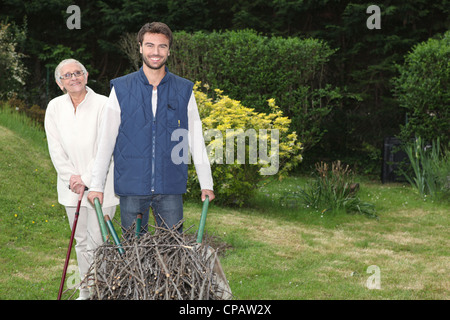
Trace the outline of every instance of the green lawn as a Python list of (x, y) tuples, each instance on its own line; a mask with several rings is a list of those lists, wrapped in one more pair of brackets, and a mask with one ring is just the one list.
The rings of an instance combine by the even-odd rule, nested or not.
[[(236, 299), (377, 299), (410, 300), (429, 299), (446, 300), (450, 298), (448, 272), (450, 265), (450, 219), (447, 205), (420, 198), (414, 190), (401, 184), (384, 185), (360, 177), (361, 189), (359, 193), (362, 199), (376, 205), (378, 220), (361, 215), (305, 208), (295, 201), (287, 202), (283, 200), (307, 182), (306, 177), (291, 177), (281, 182), (271, 181), (260, 188), (256, 197), (248, 200), (248, 207), (231, 209), (210, 205), (206, 227), (209, 236), (214, 236), (214, 245), (222, 249), (221, 262)], [(57, 203), (56, 186), (56, 175), (46, 149), (45, 134), (22, 119), (0, 110), (0, 299), (56, 299), (70, 233), (64, 208)], [(195, 226), (188, 232), (196, 232), (201, 211), (201, 203), (185, 202), (186, 227)], [(375, 277), (379, 280), (379, 289), (370, 289), (366, 283)], [(76, 265), (74, 249), (70, 266)]]

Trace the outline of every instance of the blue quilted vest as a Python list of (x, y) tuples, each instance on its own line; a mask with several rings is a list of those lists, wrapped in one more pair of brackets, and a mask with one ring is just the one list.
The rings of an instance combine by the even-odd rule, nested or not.
[[(111, 80), (111, 88), (114, 87), (121, 110), (121, 121), (114, 151), (114, 177), (115, 193), (120, 196), (163, 194), (182, 194), (186, 192), (188, 170), (186, 162), (173, 161), (171, 156), (173, 148), (183, 142), (187, 147), (188, 113), (188, 105), (193, 87), (192, 82), (170, 73), (166, 66), (166, 74), (158, 86), (157, 91), (158, 95), (156, 117), (153, 116), (152, 107), (152, 94), (153, 86), (149, 84), (142, 68), (138, 71), (119, 78)], [(177, 129), (186, 129), (178, 131), (184, 134), (178, 140), (172, 141), (172, 134)]]

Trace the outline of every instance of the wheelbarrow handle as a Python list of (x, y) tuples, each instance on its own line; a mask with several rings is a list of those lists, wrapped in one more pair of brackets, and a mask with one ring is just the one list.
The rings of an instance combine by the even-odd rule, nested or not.
[(206, 197), (203, 203), (202, 213), (201, 215), (198, 232), (197, 239), (197, 243), (202, 243), (202, 240), (205, 226), (209, 202), (209, 197), (207, 194)]
[(94, 201), (95, 208), (97, 215), (98, 220), (100, 227), (101, 232), (103, 239), (103, 240), (105, 243), (108, 239), (108, 231), (105, 222), (104, 218), (103, 213), (100, 202), (98, 198), (95, 198)]
[(142, 214), (138, 214), (137, 216), (136, 223), (136, 227), (135, 234), (136, 238), (138, 238), (139, 240), (141, 230), (142, 220)]
[(105, 215), (105, 220), (108, 227), (108, 229), (112, 237), (115, 244), (118, 248), (118, 250), (120, 254), (124, 254), (125, 252), (120, 242), (119, 238), (117, 234), (110, 218), (109, 215)]
[(115, 244), (117, 245), (119, 253), (122, 254), (124, 253), (124, 249), (123, 249), (118, 236), (113, 225), (111, 220), (109, 216), (107, 215), (104, 216), (102, 210), (100, 202), (98, 198), (94, 198), (94, 203), (97, 215), (104, 243), (108, 240), (108, 230), (112, 237)]

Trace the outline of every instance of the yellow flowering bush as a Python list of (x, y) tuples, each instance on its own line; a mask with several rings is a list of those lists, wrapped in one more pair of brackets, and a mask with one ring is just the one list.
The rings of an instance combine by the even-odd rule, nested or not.
[[(286, 175), (290, 169), (302, 161), (302, 144), (297, 139), (297, 134), (289, 130), (291, 120), (283, 114), (272, 98), (267, 101), (272, 113), (258, 113), (252, 108), (247, 107), (225, 95), (218, 89), (214, 90), (214, 98), (210, 98), (204, 91), (209, 87), (198, 82), (194, 87), (194, 92), (202, 122), (205, 141), (211, 166), (217, 203), (221, 204), (242, 206), (252, 195), (260, 181), (266, 177), (275, 175), (280, 179)], [(188, 191), (200, 189), (194, 167), (192, 164), (189, 169)], [(197, 193), (187, 192), (189, 196), (197, 197)]]

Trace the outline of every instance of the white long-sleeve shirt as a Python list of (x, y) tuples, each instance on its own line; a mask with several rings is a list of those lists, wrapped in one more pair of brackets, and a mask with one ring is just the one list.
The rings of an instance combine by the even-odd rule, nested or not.
[[(92, 174), (91, 191), (103, 192), (104, 188), (104, 178), (106, 175), (107, 164), (113, 153), (121, 120), (121, 109), (113, 86), (108, 100), (101, 128), (98, 156), (92, 170)], [(213, 182), (210, 165), (207, 154), (202, 131), (202, 124), (194, 94), (192, 91), (188, 106), (188, 137), (189, 149), (195, 166), (201, 189), (213, 190)], [(152, 97), (152, 111), (154, 116), (156, 115), (157, 105), (157, 90), (153, 90)]]
[[(50, 156), (57, 173), (57, 182), (58, 202), (65, 206), (76, 206), (78, 201), (78, 195), (69, 189), (69, 180), (72, 175), (81, 175), (82, 180), (89, 189), (91, 185), (91, 172), (97, 152), (100, 124), (108, 97), (97, 94), (91, 89), (87, 87), (87, 93), (84, 100), (77, 106), (76, 113), (69, 94), (65, 94), (50, 101), (47, 107), (44, 123), (46, 132)], [(103, 207), (119, 205), (119, 198), (114, 194), (113, 181), (113, 163), (110, 156), (106, 166), (107, 175), (105, 187)], [(88, 205), (86, 191), (82, 202), (82, 206)]]

